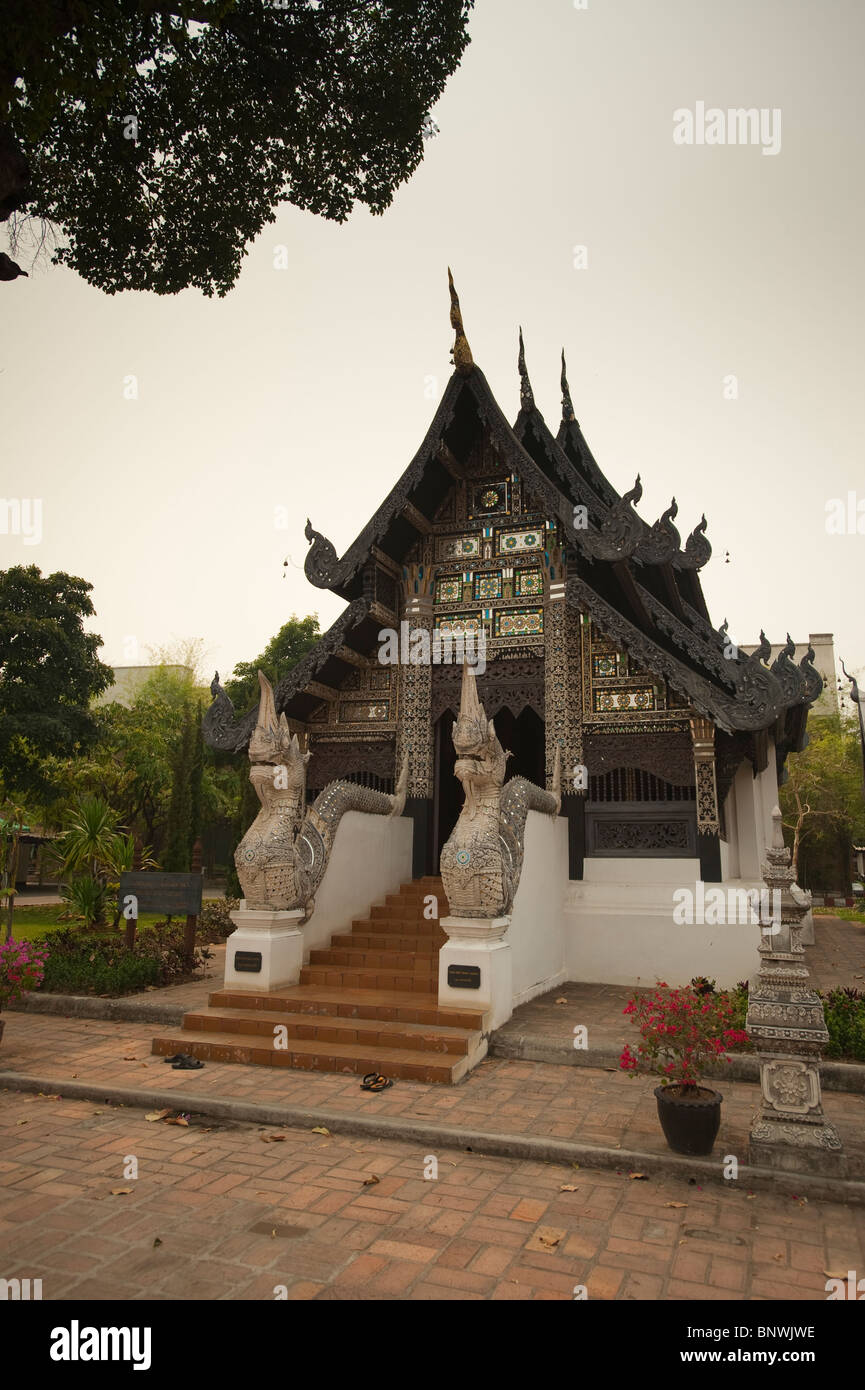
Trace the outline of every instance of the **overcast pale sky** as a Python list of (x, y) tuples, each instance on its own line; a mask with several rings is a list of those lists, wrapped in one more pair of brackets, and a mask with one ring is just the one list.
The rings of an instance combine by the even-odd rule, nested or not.
[[(566, 346), (575, 411), (600, 465), (621, 491), (643, 475), (642, 515), (651, 523), (676, 495), (683, 538), (706, 511), (714, 556), (702, 577), (710, 611), (742, 643), (832, 630), (848, 668), (865, 666), (865, 534), (827, 534), (825, 509), (832, 498), (865, 502), (862, 444), (863, 50), (865, 10), (860, 0), (586, 0), (477, 0), (467, 54), (433, 114), (441, 133), (427, 143), (424, 163), (380, 219), (359, 211), (342, 227), (287, 207), (249, 250), (238, 285), (226, 299), (100, 293), (66, 270), (45, 266), (0, 289), (3, 496), (43, 499), (43, 539), (0, 534), (0, 563), (68, 570), (91, 581), (104, 660), (118, 665), (147, 661), (147, 647), (200, 636), (221, 673), (256, 656), (290, 614), (317, 611), (326, 627), (344, 605), (308, 585), (302, 572), (306, 515), (344, 551), (419, 447), (450, 372), (447, 266), (452, 265), (473, 353), (510, 419), (518, 413), (517, 330), (522, 323), (536, 399), (554, 432), (560, 416), (559, 353)], [(674, 110), (705, 108), (780, 110), (780, 150), (764, 156), (760, 144), (676, 145)], [(124, 399), (128, 376), (137, 377), (138, 400)], [(274, 268), (284, 245), (289, 269)]]

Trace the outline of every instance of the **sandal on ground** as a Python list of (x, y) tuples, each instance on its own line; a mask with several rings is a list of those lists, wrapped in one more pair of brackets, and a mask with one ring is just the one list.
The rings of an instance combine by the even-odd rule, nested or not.
[(379, 1092), (385, 1090), (393, 1085), (393, 1081), (378, 1073), (373, 1072), (365, 1075), (360, 1086), (362, 1090), (373, 1092)]

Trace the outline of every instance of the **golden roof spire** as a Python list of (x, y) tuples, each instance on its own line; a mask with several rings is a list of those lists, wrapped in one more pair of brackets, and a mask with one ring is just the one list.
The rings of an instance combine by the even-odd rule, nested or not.
[(452, 352), (453, 361), (455, 369), (463, 375), (469, 375), (474, 365), (471, 350), (467, 339), (465, 335), (459, 301), (450, 268), (448, 268), (448, 276), (451, 301), (450, 322), (455, 331), (455, 340)]

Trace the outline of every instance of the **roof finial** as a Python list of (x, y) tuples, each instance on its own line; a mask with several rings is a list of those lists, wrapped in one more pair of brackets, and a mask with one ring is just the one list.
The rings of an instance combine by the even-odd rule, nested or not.
[(521, 410), (534, 410), (535, 404), (533, 393), (526, 366), (525, 353), (522, 329), (520, 326), (519, 333), (519, 343), (518, 366), (520, 377), (520, 388)]
[(474, 365), (471, 350), (467, 339), (465, 335), (459, 301), (455, 288), (450, 268), (448, 268), (448, 276), (451, 301), (450, 322), (455, 331), (455, 340), (452, 352), (452, 356), (455, 369), (463, 375), (469, 375)]
[(563, 421), (577, 423), (568, 385), (565, 353), (563, 348), (562, 353), (562, 365), (561, 380)]

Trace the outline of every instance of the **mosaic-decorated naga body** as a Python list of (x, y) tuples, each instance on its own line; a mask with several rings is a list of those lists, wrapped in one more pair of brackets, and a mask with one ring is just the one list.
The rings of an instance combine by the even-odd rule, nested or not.
[(258, 672), (261, 691), (258, 720), (249, 743), (250, 778), (262, 807), (236, 849), (235, 862), (247, 909), (273, 910), (303, 910), (310, 916), (315, 893), (323, 877), (340, 819), (349, 809), (384, 815), (401, 815), (405, 799), (406, 768), (393, 797), (349, 782), (334, 782), (325, 787), (308, 812), (305, 807), (306, 765), (311, 755), (301, 752), (297, 736), (290, 733), (284, 713), (277, 720), (272, 686), (262, 672)]
[(510, 914), (522, 870), (524, 829), (529, 809), (557, 816), (560, 805), (560, 754), (556, 755), (553, 792), (547, 792), (524, 778), (514, 778), (503, 788), (507, 754), (501, 748), (492, 720), (488, 720), (478, 698), (475, 675), (467, 663), (463, 668), (460, 714), (452, 730), (457, 759), (454, 772), (464, 787), (465, 802), (456, 825), (441, 854), (441, 875), (451, 914), (468, 918), (493, 918)]

